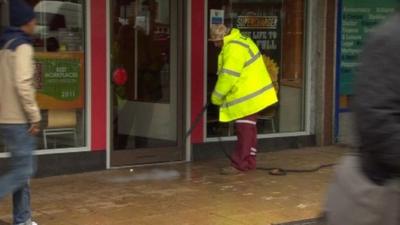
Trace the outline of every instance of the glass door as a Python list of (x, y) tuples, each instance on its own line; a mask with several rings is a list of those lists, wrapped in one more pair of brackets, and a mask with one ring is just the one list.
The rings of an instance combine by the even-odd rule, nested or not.
[(182, 160), (184, 151), (183, 136), (183, 105), (182, 92), (183, 88), (181, 62), (182, 43), (181, 20), (182, 2), (178, 0), (113, 0), (111, 4), (111, 69), (112, 135), (111, 166), (119, 166)]

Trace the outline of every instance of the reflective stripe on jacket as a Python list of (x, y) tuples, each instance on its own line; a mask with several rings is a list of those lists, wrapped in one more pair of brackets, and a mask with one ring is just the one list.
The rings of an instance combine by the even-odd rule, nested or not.
[(263, 61), (260, 51), (254, 42), (248, 37), (242, 35), (238, 29), (232, 29), (231, 33), (224, 38), (224, 45), (219, 56), (218, 63), (218, 80), (212, 96), (212, 103), (216, 105), (220, 106), (220, 122), (228, 122), (254, 114), (278, 102), (278, 99), (269, 74)]

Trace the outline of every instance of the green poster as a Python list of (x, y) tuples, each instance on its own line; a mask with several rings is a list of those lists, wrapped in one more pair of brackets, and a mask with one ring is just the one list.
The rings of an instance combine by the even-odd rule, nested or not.
[(353, 95), (353, 89), (354, 75), (358, 65), (358, 59), (365, 39), (367, 35), (371, 30), (374, 27), (383, 21), (394, 12), (398, 4), (398, 0), (343, 0), (342, 30), (341, 45), (340, 85), (340, 95)]
[(39, 66), (41, 71), (40, 81), (38, 87), (38, 93), (53, 97), (53, 98), (64, 101), (72, 101), (77, 99), (80, 95), (80, 59), (36, 59), (37, 67)]

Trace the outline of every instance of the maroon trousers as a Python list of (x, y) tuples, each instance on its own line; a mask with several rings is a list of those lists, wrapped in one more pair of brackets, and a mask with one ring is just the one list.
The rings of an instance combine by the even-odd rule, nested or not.
[(236, 145), (235, 150), (232, 156), (232, 166), (241, 171), (247, 171), (256, 169), (257, 139), (257, 115), (255, 114), (235, 121), (235, 126), (238, 139)]

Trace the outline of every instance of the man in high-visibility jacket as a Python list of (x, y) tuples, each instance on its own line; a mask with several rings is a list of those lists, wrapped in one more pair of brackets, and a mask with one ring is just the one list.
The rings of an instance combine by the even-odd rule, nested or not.
[(222, 169), (222, 174), (235, 174), (256, 169), (257, 139), (257, 113), (270, 106), (278, 102), (278, 98), (269, 74), (264, 63), (261, 53), (255, 43), (249, 37), (243, 36), (237, 28), (229, 29), (224, 25), (211, 25), (211, 36), (210, 41), (214, 42), (215, 46), (221, 48), (218, 60), (218, 80), (212, 95), (212, 103), (220, 107), (219, 118), (220, 122), (228, 122), (235, 121), (236, 132), (238, 139), (230, 167)]

